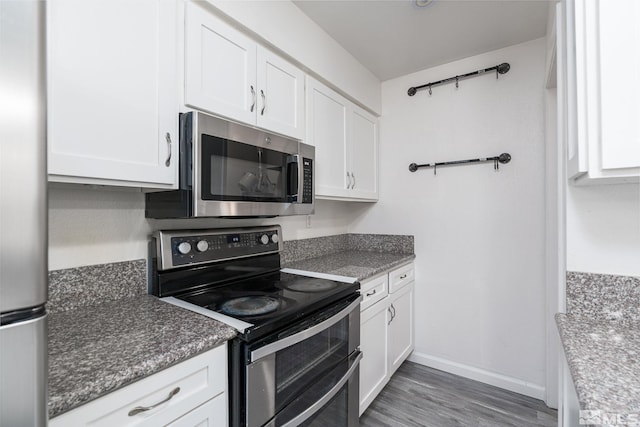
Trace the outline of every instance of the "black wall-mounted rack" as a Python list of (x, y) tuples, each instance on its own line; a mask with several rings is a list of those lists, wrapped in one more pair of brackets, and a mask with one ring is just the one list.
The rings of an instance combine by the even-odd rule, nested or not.
[(459, 80), (481, 75), (490, 72), (494, 70), (496, 71), (496, 80), (500, 74), (506, 74), (510, 69), (510, 63), (501, 63), (501, 64), (491, 67), (456, 76), (441, 80), (424, 84), (422, 85), (409, 88), (407, 92), (409, 96), (414, 96), (418, 90), (428, 88), (429, 94), (432, 95), (432, 87), (455, 81), (456, 83), (456, 88), (458, 88)]
[(499, 171), (499, 164), (505, 164), (511, 162), (511, 155), (508, 153), (503, 153), (498, 156), (491, 157), (462, 160), (451, 161), (445, 162), (441, 162), (422, 164), (411, 163), (409, 166), (409, 170), (412, 172), (416, 172), (419, 168), (434, 167), (434, 175), (436, 174), (438, 166), (445, 166), (467, 164), (480, 163), (492, 161), (494, 162), (494, 170)]

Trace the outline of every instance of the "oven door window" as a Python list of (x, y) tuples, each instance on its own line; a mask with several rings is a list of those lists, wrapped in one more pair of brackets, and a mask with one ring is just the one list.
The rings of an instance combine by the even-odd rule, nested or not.
[(285, 153), (208, 135), (202, 135), (201, 178), (202, 193), (201, 197), (205, 200), (228, 201), (287, 202), (287, 175), (292, 173), (288, 169), (292, 164), (290, 155)]

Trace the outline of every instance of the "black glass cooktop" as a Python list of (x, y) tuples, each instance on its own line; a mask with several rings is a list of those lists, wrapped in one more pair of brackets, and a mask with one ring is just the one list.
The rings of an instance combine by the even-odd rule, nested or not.
[(291, 324), (296, 319), (307, 316), (355, 293), (359, 288), (359, 282), (351, 284), (278, 272), (180, 294), (175, 297), (191, 303), (243, 321), (252, 324), (239, 338), (249, 341), (256, 339)]

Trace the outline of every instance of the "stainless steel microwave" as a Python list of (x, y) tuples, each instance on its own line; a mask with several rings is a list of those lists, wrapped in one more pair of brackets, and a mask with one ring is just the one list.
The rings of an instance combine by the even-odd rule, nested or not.
[(238, 124), (198, 112), (189, 112), (180, 115), (179, 189), (146, 194), (146, 218), (229, 217), (268, 217), (284, 215), (309, 214), (314, 213), (314, 147), (295, 140)]

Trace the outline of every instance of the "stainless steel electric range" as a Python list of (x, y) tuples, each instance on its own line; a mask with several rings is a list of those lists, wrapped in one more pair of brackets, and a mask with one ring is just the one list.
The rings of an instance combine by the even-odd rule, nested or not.
[(230, 426), (264, 427), (305, 426), (358, 426), (358, 376), (361, 353), (359, 349), (360, 335), (359, 282), (349, 283), (280, 272), (281, 230), (279, 226), (242, 229), (174, 231), (161, 231), (156, 233), (150, 246), (152, 273), (150, 292), (166, 301), (227, 323), (238, 330), (238, 336), (229, 345)]

